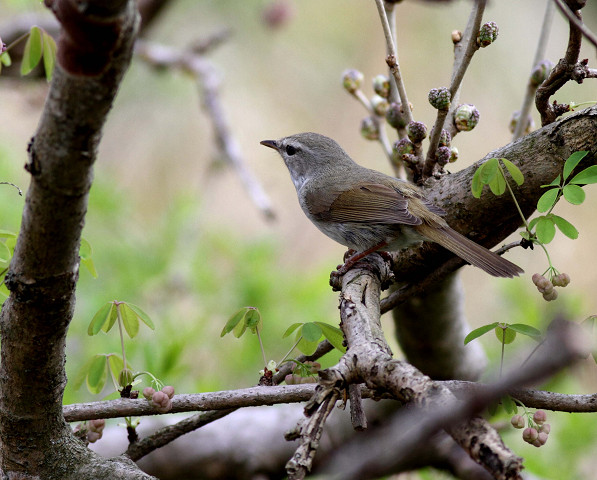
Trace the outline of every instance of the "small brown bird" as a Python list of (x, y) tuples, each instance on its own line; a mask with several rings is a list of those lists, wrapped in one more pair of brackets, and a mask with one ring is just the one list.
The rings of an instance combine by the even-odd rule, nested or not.
[(433, 241), (475, 266), (496, 277), (514, 277), (524, 272), (520, 267), (481, 246), (452, 229), (442, 217), (445, 212), (425, 199), (419, 189), (407, 182), (358, 165), (334, 140), (316, 133), (300, 133), (277, 140), (263, 140), (261, 144), (274, 149), (281, 155), (290, 173), (303, 211), (319, 230), (337, 242), (359, 252), (347, 260), (339, 273), (345, 273), (356, 261), (377, 250), (397, 251), (424, 241)]

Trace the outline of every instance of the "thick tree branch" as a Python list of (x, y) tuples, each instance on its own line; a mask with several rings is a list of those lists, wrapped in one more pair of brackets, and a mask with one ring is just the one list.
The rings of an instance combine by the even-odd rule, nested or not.
[[(124, 73), (130, 62), (138, 20), (135, 2), (124, 0), (104, 2), (98, 0), (86, 2), (83, 8), (71, 0), (47, 1), (61, 22), (64, 29), (58, 46), (58, 61), (39, 126), (29, 146), (29, 160), (26, 166), (32, 177), (25, 204), (20, 232), (6, 281), (11, 294), (4, 304), (0, 318), (2, 342), (0, 376), (0, 436), (2, 444), (2, 471), (10, 478), (37, 476), (47, 479), (86, 478), (78, 474), (83, 465), (106, 477), (117, 478), (114, 473), (122, 467), (126, 470), (125, 478), (131, 474), (130, 462), (97, 460), (72, 434), (62, 415), (62, 395), (66, 380), (64, 368), (66, 333), (73, 314), (79, 263), (79, 246), (92, 176), (92, 171), (103, 126)], [(147, 477), (136, 469), (135, 478)]]

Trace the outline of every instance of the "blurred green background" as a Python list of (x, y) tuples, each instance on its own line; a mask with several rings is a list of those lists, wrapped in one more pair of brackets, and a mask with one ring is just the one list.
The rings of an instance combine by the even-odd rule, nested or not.
[[(390, 172), (379, 145), (361, 138), (358, 127), (366, 112), (341, 87), (340, 77), (345, 68), (357, 68), (366, 75), (365, 93), (372, 94), (370, 80), (384, 69), (385, 44), (374, 3), (357, 0), (287, 0), (288, 21), (275, 29), (263, 20), (269, 1), (179, 0), (172, 3), (144, 35), (152, 41), (182, 47), (227, 27), (233, 29), (231, 39), (208, 55), (221, 77), (221, 101), (248, 166), (262, 183), (275, 208), (276, 221), (267, 221), (249, 200), (237, 176), (220, 158), (193, 79), (180, 73), (156, 72), (135, 58), (106, 125), (95, 172), (84, 236), (92, 245), (98, 279), (81, 269), (76, 312), (69, 332), (67, 370), (70, 378), (91, 355), (120, 350), (117, 332), (88, 338), (85, 331), (94, 313), (108, 300), (125, 300), (143, 307), (157, 325), (155, 333), (143, 328), (136, 340), (126, 342), (128, 358), (135, 370), (150, 370), (182, 394), (255, 385), (262, 365), (256, 337), (219, 337), (224, 321), (243, 305), (259, 307), (264, 319), (263, 337), (268, 358), (279, 360), (293, 344), (280, 336), (293, 322), (320, 321), (337, 324), (337, 296), (328, 286), (329, 272), (340, 262), (344, 249), (322, 235), (305, 218), (297, 204), (295, 191), (281, 160), (258, 141), (313, 130), (335, 138), (360, 164)], [(560, 205), (557, 212), (579, 227), (581, 237), (574, 242), (559, 235), (549, 248), (555, 265), (573, 278), (556, 302), (546, 304), (530, 282), (530, 275), (548, 267), (542, 253), (518, 250), (507, 255), (530, 274), (515, 280), (492, 279), (476, 269), (463, 268), (467, 315), (473, 327), (496, 321), (525, 322), (542, 329), (559, 312), (579, 321), (596, 311), (594, 256), (597, 192), (590, 188), (583, 206)], [(511, 113), (520, 107), (546, 2), (542, 0), (490, 2), (484, 19), (497, 21), (501, 32), (496, 43), (475, 56), (463, 86), (461, 101), (475, 104), (482, 114), (478, 128), (455, 138), (461, 157), (449, 170), (463, 169), (510, 140), (508, 125)], [(398, 6), (398, 53), (415, 118), (431, 126), (435, 115), (426, 98), (430, 88), (448, 85), (452, 60), (451, 30), (464, 28), (471, 2), (451, 2), (445, 5), (408, 0)], [(548, 413), (552, 428), (549, 443), (538, 451), (522, 442), (518, 431), (505, 434), (507, 443), (526, 459), (527, 468), (542, 478), (590, 478), (596, 459), (583, 453), (595, 450), (596, 416)], [(46, 82), (0, 78), (0, 180), (18, 184), (25, 192), (29, 180), (24, 168), (27, 141), (34, 134), (47, 90)], [(597, 368), (590, 360), (556, 377), (547, 387), (570, 393), (589, 393), (597, 390)], [(0, 186), (0, 229), (18, 231), (23, 200), (12, 187)], [(556, 97), (559, 102), (597, 100), (594, 81), (565, 86)], [(567, 23), (556, 13), (547, 55), (555, 63), (565, 51)], [(38, 1), (0, 1), (3, 22), (28, 10), (48, 15)], [(65, 403), (99, 399), (82, 390), (66, 387)], [(494, 365), (499, 361), (499, 345), (492, 336), (481, 339)], [(595, 3), (584, 11), (588, 26), (597, 31)], [(595, 59), (595, 50), (585, 46), (581, 58)], [(322, 364), (332, 365), (339, 355), (330, 353)], [(384, 327), (391, 337), (391, 320), (384, 317)], [(527, 339), (506, 348), (512, 352)]]

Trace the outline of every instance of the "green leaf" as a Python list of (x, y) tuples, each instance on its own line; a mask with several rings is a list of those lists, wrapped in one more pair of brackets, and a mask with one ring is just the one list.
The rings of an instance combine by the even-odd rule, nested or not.
[(16, 238), (16, 233), (15, 233), (11, 231), (0, 229), (0, 238)]
[(284, 333), (282, 337), (283, 338), (285, 338), (291, 335), (296, 329), (302, 325), (303, 325), (303, 323), (297, 322), (288, 327), (286, 331)]
[(91, 258), (92, 253), (92, 249), (91, 246), (88, 241), (83, 238), (81, 238), (79, 250), (79, 255), (81, 258), (83, 260)]
[(543, 217), (544, 216), (539, 216), (534, 218), (529, 221), (529, 230), (533, 231), (532, 230), (533, 228), (539, 220), (539, 219)]
[(551, 217), (555, 224), (561, 232), (569, 238), (574, 239), (578, 238), (579, 234), (578, 230), (569, 222), (563, 218), (559, 216), (551, 214)]
[[(114, 378), (118, 380), (119, 373), (123, 370), (124, 366), (123, 359), (119, 355), (115, 354), (109, 354), (108, 357), (108, 365), (111, 373)], [(130, 368), (130, 365), (127, 366)]]
[(504, 409), (508, 414), (512, 415), (516, 413), (517, 412), (517, 408), (516, 404), (512, 398), (508, 395), (505, 396), (501, 398), (501, 403)]
[(514, 341), (516, 337), (516, 333), (513, 329), (509, 328), (509, 325), (504, 328), (504, 327), (498, 325), (495, 329), (495, 333), (500, 343), (509, 344)]
[(301, 333), (304, 339), (308, 342), (318, 342), (321, 337), (323, 333), (321, 327), (316, 324), (312, 322), (306, 322), (302, 327)]
[(546, 191), (539, 199), (537, 203), (537, 210), (542, 213), (546, 212), (553, 207), (557, 200), (558, 196), (559, 188), (552, 188)]
[(130, 338), (134, 338), (138, 334), (139, 328), (139, 321), (138, 317), (132, 309), (125, 303), (121, 303), (116, 307), (119, 309), (122, 322), (125, 329)]
[(344, 338), (343, 332), (337, 327), (328, 324), (323, 322), (313, 322), (320, 327), (326, 339), (338, 350), (343, 353), (346, 353), (346, 348), (343, 344)]
[(251, 329), (252, 333), (256, 333), (257, 330), (261, 330), (262, 320), (261, 314), (258, 309), (254, 308), (250, 308), (247, 312), (244, 319), (245, 324), (247, 328)]
[(541, 337), (542, 336), (541, 332), (537, 329), (529, 325), (523, 324), (512, 324), (507, 327), (521, 334), (535, 338)]
[(482, 171), (481, 172), (481, 182), (484, 184), (490, 184), (490, 183), (498, 173), (499, 169), (498, 168), (498, 162), (497, 158), (491, 158), (480, 167)]
[(81, 260), (81, 264), (86, 267), (86, 268), (89, 272), (94, 278), (98, 278), (98, 274), (95, 267), (93, 260), (91, 258), (87, 259), (83, 259)]
[(232, 332), (233, 332), (233, 334), (236, 338), (240, 338), (245, 332), (247, 328), (244, 319), (247, 313), (246, 309), (243, 313), (241, 320), (235, 327)]
[(495, 175), (489, 183), (489, 186), (493, 194), (497, 196), (502, 195), (506, 190), (506, 182), (500, 171), (499, 174)]
[(239, 323), (243, 319), (246, 312), (246, 307), (244, 307), (239, 310), (228, 320), (223, 329), (220, 335), (222, 337), (227, 334), (234, 330), (234, 329)]
[(471, 184), (471, 188), (472, 194), (475, 198), (480, 198), (481, 194), (482, 194), (483, 186), (484, 185), (481, 180), (481, 176), (482, 166), (475, 171)]
[(88, 327), (87, 333), (91, 336), (95, 335), (101, 330), (104, 325), (109, 319), (112, 313), (112, 310), (114, 306), (113, 302), (108, 302), (101, 307), (96, 313), (93, 318)]
[(24, 49), (21, 67), (21, 75), (27, 75), (36, 67), (40, 60), (42, 55), (43, 43), (41, 32), (38, 26), (32, 26)]
[(548, 217), (544, 216), (539, 218), (536, 227), (536, 233), (538, 240), (544, 244), (548, 244), (552, 241), (554, 237), (556, 232), (554, 223), (552, 219)]
[(582, 204), (584, 201), (586, 196), (584, 190), (580, 186), (573, 184), (568, 184), (563, 189), (563, 195), (566, 200), (570, 203), (576, 205)]
[(0, 242), (0, 262), (7, 262), (11, 259), (12, 255), (12, 254), (10, 250), (6, 245), (4, 242)]
[(48, 82), (51, 80), (54, 68), (56, 56), (56, 44), (52, 36), (43, 31), (43, 53), (44, 67), (46, 78)]
[(112, 328), (115, 324), (118, 316), (118, 312), (116, 307), (115, 302), (111, 302), (111, 308), (108, 320), (101, 329), (106, 333), (108, 333)]
[(318, 341), (314, 341), (312, 342), (308, 341), (303, 337), (301, 337), (301, 338), (297, 345), (298, 350), (302, 352), (303, 354), (308, 355), (312, 355), (315, 351), (319, 343)]
[(69, 384), (74, 390), (78, 390), (86, 380), (87, 375), (89, 371), (91, 365), (96, 357), (91, 357), (80, 367), (72, 378), (69, 375)]
[(593, 184), (597, 183), (597, 165), (593, 165), (585, 169), (580, 172), (570, 180), (569, 184)]
[(99, 354), (94, 356), (89, 368), (86, 379), (86, 384), (89, 391), (93, 394), (99, 394), (104, 388), (107, 378), (107, 368), (106, 355)]
[(502, 158), (501, 160), (510, 174), (512, 178), (516, 183), (518, 185), (522, 185), (524, 182), (524, 177), (520, 169), (510, 161), (506, 158)]
[(482, 326), (473, 330), (465, 337), (464, 342), (465, 345), (495, 328), (498, 324), (498, 322), (494, 322), (494, 323)]
[(143, 323), (149, 327), (150, 329), (155, 330), (155, 327), (153, 322), (147, 313), (143, 311), (140, 307), (134, 304), (127, 302), (126, 301), (126, 305), (128, 305)]
[(574, 169), (587, 154), (587, 151), (578, 151), (571, 154), (565, 162), (563, 170), (563, 176), (564, 180), (567, 179)]
[(560, 186), (561, 177), (559, 174), (550, 184), (546, 185), (541, 185), (541, 188), (548, 188), (554, 186)]

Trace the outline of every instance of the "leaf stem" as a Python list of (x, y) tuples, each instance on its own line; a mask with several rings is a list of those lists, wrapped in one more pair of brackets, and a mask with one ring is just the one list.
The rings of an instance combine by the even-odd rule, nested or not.
[(285, 362), (286, 360), (292, 352), (297, 346), (302, 339), (304, 337), (301, 335), (294, 344), (291, 348), (282, 359), (278, 362), (278, 366)]
[(256, 334), (258, 338), (262, 355), (264, 366), (265, 367), (267, 368), (267, 361), (266, 356), (263, 345), (261, 337), (258, 328), (256, 328)]
[(120, 310), (120, 306), (121, 302), (114, 302), (116, 306), (118, 324), (121, 343), (122, 356), (123, 360), (123, 369), (127, 369), (127, 364), (126, 360), (124, 343), (123, 328), (123, 324)]
[(500, 161), (498, 160), (497, 164), (500, 172), (505, 182), (507, 188), (519, 213), (527, 231), (530, 235), (530, 230), (529, 225), (517, 201), (513, 191), (510, 185), (503, 169)]

